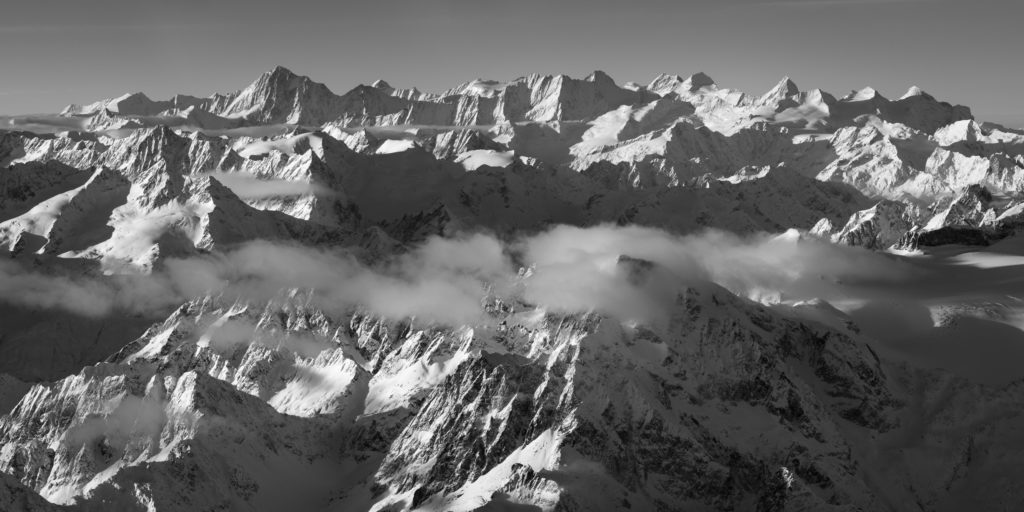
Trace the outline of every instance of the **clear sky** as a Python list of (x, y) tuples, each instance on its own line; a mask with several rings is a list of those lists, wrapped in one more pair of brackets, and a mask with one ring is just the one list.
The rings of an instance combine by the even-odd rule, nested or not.
[(686, 75), (703, 70), (721, 85), (761, 94), (787, 74), (803, 89), (819, 87), (839, 95), (870, 84), (892, 99), (916, 84), (942, 100), (969, 105), (979, 118), (1024, 127), (1024, 42), (1020, 25), (1024, 19), (1024, 0), (545, 0), (278, 0), (31, 0), (5, 5), (0, 23), (0, 114), (53, 113), (69, 103), (82, 103), (140, 90), (157, 99), (179, 92), (202, 96), (237, 90), (277, 64), (309, 76), (340, 93), (381, 77), (395, 86), (437, 91), (474, 78), (509, 79), (535, 72), (582, 76), (601, 68), (619, 81), (647, 82), (660, 72)]

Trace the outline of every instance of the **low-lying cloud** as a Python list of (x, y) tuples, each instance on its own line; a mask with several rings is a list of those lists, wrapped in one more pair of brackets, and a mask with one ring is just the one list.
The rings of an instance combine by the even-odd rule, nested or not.
[[(779, 236), (763, 234), (744, 236), (713, 230), (694, 235), (678, 236), (654, 228), (606, 225), (586, 228), (559, 226), (518, 243), (523, 261), (532, 265), (533, 275), (528, 279), (522, 296), (528, 301), (569, 312), (595, 308), (625, 318), (663, 319), (678, 288), (697, 282), (714, 282), (741, 296), (768, 302), (817, 298), (833, 299), (846, 297), (862, 286), (873, 289), (880, 283), (899, 283), (915, 273), (913, 269), (885, 255), (811, 239), (800, 239), (795, 234)], [(620, 261), (623, 256), (650, 263), (649, 278), (638, 281), (631, 274), (637, 265)]]
[(332, 193), (328, 188), (310, 182), (279, 179), (267, 179), (258, 177), (249, 173), (241, 172), (210, 172), (205, 175), (212, 177), (230, 189), (238, 196), (243, 199), (262, 199), (274, 197), (291, 197), (312, 194), (324, 195)]
[(257, 241), (225, 252), (207, 256), (167, 260), (149, 275), (78, 277), (58, 276), (27, 270), (12, 261), (0, 262), (0, 299), (36, 308), (58, 308), (93, 317), (123, 311), (156, 313), (193, 298), (214, 295), (233, 300), (264, 301), (280, 297), (283, 290), (313, 290), (317, 305), (330, 311), (361, 307), (392, 318), (413, 317), (446, 324), (486, 323), (485, 303), (489, 296), (518, 301), (559, 312), (596, 311), (628, 319), (662, 320), (672, 305), (675, 292), (692, 282), (713, 281), (740, 295), (762, 300), (835, 299), (884, 287), (893, 288), (914, 274), (914, 270), (889, 256), (814, 240), (759, 235), (742, 237), (718, 231), (680, 237), (657, 229), (605, 225), (587, 228), (557, 226), (539, 234), (507, 242), (490, 235), (478, 234), (447, 238), (434, 237), (410, 251), (370, 266), (346, 252)]
[(65, 131), (77, 131), (85, 129), (86, 123), (80, 118), (69, 117), (52, 114), (36, 114), (34, 115), (10, 116), (0, 116), (0, 128), (15, 130), (22, 130), (37, 133), (53, 133)]
[(74, 448), (106, 438), (109, 442), (106, 446), (108, 457), (118, 457), (122, 454), (116, 452), (124, 449), (124, 445), (132, 436), (154, 436), (159, 434), (167, 418), (162, 401), (158, 399), (124, 395), (109, 412), (89, 415), (81, 422), (67, 431), (63, 441)]
[(88, 317), (99, 317), (108, 315), (118, 310), (136, 312), (154, 312), (163, 310), (181, 302), (181, 295), (169, 293), (169, 281), (160, 276), (115, 275), (111, 276), (72, 276), (59, 273), (30, 270), (11, 260), (0, 260), (0, 300), (19, 305), (40, 309), (58, 309)]

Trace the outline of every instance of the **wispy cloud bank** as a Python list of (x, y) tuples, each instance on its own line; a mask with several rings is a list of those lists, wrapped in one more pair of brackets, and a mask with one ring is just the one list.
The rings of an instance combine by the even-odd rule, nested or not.
[(50, 133), (73, 130), (84, 130), (85, 124), (82, 119), (65, 117), (54, 114), (38, 114), (36, 115), (4, 116), (0, 116), (0, 129), (21, 130), (29, 131), (39, 133)]
[(858, 283), (897, 282), (909, 275), (909, 270), (886, 256), (817, 241), (767, 236), (740, 237), (717, 231), (682, 237), (651, 228), (607, 226), (585, 228), (559, 226), (537, 235), (506, 243), (486, 234), (447, 238), (433, 237), (417, 248), (370, 267), (343, 252), (257, 241), (219, 255), (167, 260), (151, 276), (72, 277), (49, 275), (23, 268), (12, 262), (0, 262), (0, 300), (41, 308), (59, 308), (94, 317), (121, 311), (156, 312), (193, 298), (215, 295), (237, 300), (264, 301), (280, 297), (283, 290), (312, 289), (318, 306), (332, 312), (359, 306), (392, 318), (414, 317), (447, 324), (487, 322), (483, 306), (486, 298), (496, 296), (562, 312), (597, 311), (623, 318), (650, 320), (664, 319), (678, 289), (697, 281), (713, 281), (742, 296), (772, 300), (840, 297)]
[(212, 172), (205, 175), (212, 177), (230, 189), (242, 199), (261, 199), (273, 197), (287, 197), (314, 194), (324, 195), (333, 193), (329, 189), (309, 182), (275, 179), (263, 179), (245, 172)]
[(0, 260), (0, 300), (39, 309), (60, 309), (84, 316), (95, 317), (108, 315), (115, 311), (156, 312), (172, 306), (181, 301), (181, 294), (170, 293), (170, 284), (160, 276), (137, 276), (125, 275), (103, 276), (74, 276), (30, 270), (11, 260)]
[(75, 448), (104, 438), (104, 449), (109, 451), (108, 456), (117, 458), (125, 447), (124, 443), (133, 436), (153, 436), (159, 434), (167, 417), (161, 400), (137, 397), (132, 395), (126, 395), (108, 403), (110, 410), (100, 414), (89, 415), (80, 423), (69, 429), (64, 436), (63, 442)]
[[(743, 237), (720, 231), (708, 231), (700, 234), (680, 237), (656, 229), (634, 226), (600, 226), (588, 228), (560, 226), (520, 242), (523, 258), (534, 266), (534, 274), (523, 296), (536, 303), (569, 311), (597, 308), (624, 317), (663, 316), (676, 289), (697, 281), (712, 281), (737, 294), (758, 300), (774, 301), (840, 297), (847, 293), (847, 286), (858, 283), (900, 281), (912, 273), (911, 269), (879, 254), (810, 239), (762, 234)], [(652, 263), (659, 272), (653, 278), (638, 283), (630, 274), (630, 265), (620, 264), (622, 255)]]

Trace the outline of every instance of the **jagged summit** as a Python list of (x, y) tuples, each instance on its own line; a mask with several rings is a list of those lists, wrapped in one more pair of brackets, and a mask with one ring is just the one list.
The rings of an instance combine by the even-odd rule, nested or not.
[(278, 66), (263, 74), (247, 87), (234, 95), (225, 107), (213, 113), (228, 118), (240, 118), (251, 122), (305, 124), (321, 124), (333, 118), (337, 113), (336, 104), (339, 98), (323, 84), (314, 81), (308, 77), (298, 75), (283, 67)]
[(692, 93), (696, 93), (703, 89), (717, 86), (714, 80), (702, 72), (698, 72), (684, 79), (679, 75), (674, 75), (662, 74), (656, 77), (652, 81), (646, 88), (659, 94), (665, 94), (669, 92), (674, 92), (686, 94)]
[(269, 87), (277, 87), (294, 88), (300, 86), (300, 84), (312, 84), (323, 85), (315, 82), (309, 77), (297, 74), (282, 66), (275, 66), (274, 68), (262, 74), (247, 87), (241, 91), (240, 96), (244, 96), (247, 92), (263, 89)]
[(612, 77), (603, 71), (599, 70), (595, 70), (589, 75), (585, 79), (586, 81), (607, 83), (614, 84), (615, 82)]
[(789, 76), (785, 76), (768, 92), (771, 93), (776, 92), (787, 96), (791, 96), (801, 93), (798, 87), (795, 83)]
[(283, 66), (279, 65), (275, 65), (272, 69), (262, 74), (261, 77), (276, 77), (280, 79), (284, 79), (288, 80), (296, 78), (300, 76), (293, 72), (289, 69)]
[(800, 91), (796, 84), (787, 76), (781, 79), (776, 85), (757, 100), (757, 103), (761, 105), (779, 105), (783, 100), (800, 94)]
[(683, 83), (684, 87), (691, 92), (695, 92), (700, 89), (707, 87), (711, 87), (716, 85), (715, 81), (708, 75), (702, 72), (698, 72), (689, 76)]
[(660, 74), (653, 79), (646, 87), (647, 89), (659, 94), (665, 94), (670, 91), (683, 82), (683, 78), (678, 75)]

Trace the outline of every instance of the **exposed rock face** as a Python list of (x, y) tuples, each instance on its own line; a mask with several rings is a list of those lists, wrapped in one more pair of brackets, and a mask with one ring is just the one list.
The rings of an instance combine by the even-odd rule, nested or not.
[(912, 231), (903, 236), (898, 243), (898, 247), (909, 249), (921, 247), (932, 247), (946, 245), (988, 246), (990, 241), (985, 232), (977, 228), (949, 226), (925, 231)]
[[(670, 322), (661, 330), (591, 314), (566, 316), (538, 313), (520, 305), (494, 303), (494, 325), (451, 329), (388, 321), (359, 312), (336, 316), (312, 307), (304, 293), (262, 304), (226, 303), (214, 298), (188, 303), (109, 360), (58, 382), (34, 386), (0, 425), (0, 469), (54, 502), (94, 509), (193, 510), (206, 507), (274, 509), (301, 496), (304, 504), (336, 510), (440, 507), (446, 510), (473, 510), (483, 501), (526, 503), (548, 510), (563, 508), (659, 510), (683, 507), (839, 510), (848, 503), (867, 509), (903, 508), (866, 476), (876, 465), (854, 430), (890, 438), (906, 428), (900, 414), (909, 399), (893, 375), (864, 344), (839, 331), (796, 323), (710, 284), (680, 292)], [(887, 473), (935, 505), (951, 496), (926, 482), (906, 480), (919, 469), (909, 457), (902, 466), (886, 461)], [(628, 262), (635, 280), (654, 279), (655, 269), (642, 261)], [(926, 425), (928, 439), (943, 435)]]
[(929, 220), (925, 227), (933, 229), (944, 227), (978, 227), (995, 222), (995, 210), (992, 208), (993, 196), (986, 188), (980, 185), (971, 185), (958, 197), (945, 208)]
[(983, 246), (1016, 233), (1019, 226), (1018, 213), (1020, 207), (1016, 201), (996, 198), (982, 185), (970, 185), (958, 196), (935, 206), (937, 211), (929, 218), (925, 217), (903, 235), (898, 245), (909, 249), (953, 244)]
[(914, 227), (914, 218), (905, 203), (883, 200), (872, 207), (853, 214), (843, 227), (835, 229), (828, 219), (824, 219), (812, 229), (812, 233), (829, 239), (836, 243), (860, 247), (875, 250), (887, 249), (895, 244), (910, 230)]
[[(660, 334), (641, 326), (626, 326), (600, 316), (540, 317), (503, 306), (498, 329), (424, 330), (359, 314), (338, 322), (307, 304), (301, 295), (268, 305), (222, 304), (213, 299), (187, 304), (107, 362), (52, 385), (35, 386), (0, 424), (2, 468), (53, 501), (70, 504), (77, 495), (97, 504), (154, 503), (161, 511), (220, 504), (266, 509), (273, 500), (269, 473), (282, 464), (299, 464), (289, 471), (314, 471), (318, 464), (361, 464), (374, 475), (369, 481), (321, 489), (320, 500), (341, 490), (340, 510), (372, 487), (390, 489), (378, 506), (405, 501), (407, 507), (432, 502), (453, 510), (471, 506), (470, 496), (489, 497), (495, 493), (544, 506), (604, 507), (605, 498), (640, 507), (675, 507), (682, 503), (735, 507), (769, 496), (774, 465), (803, 464), (796, 473), (867, 507), (876, 499), (853, 470), (833, 457), (849, 450), (836, 423), (851, 422), (883, 433), (892, 427), (891, 409), (899, 403), (886, 387), (884, 373), (866, 347), (838, 333), (817, 332), (785, 320), (711, 285), (683, 292), (667, 332)], [(771, 449), (747, 442), (761, 421), (779, 421), (783, 433)], [(596, 488), (563, 486), (563, 478), (582, 478), (591, 471), (603, 472), (609, 486), (595, 495)], [(135, 475), (165, 475), (158, 486), (137, 487), (129, 494), (112, 493)], [(743, 421), (719, 410), (726, 403), (744, 403)], [(788, 361), (809, 365), (815, 375), (805, 375)], [(327, 446), (351, 439), (333, 452)], [(356, 456), (367, 449), (380, 455)]]
[(0, 505), (5, 510), (13, 512), (43, 512), (76, 510), (77, 508), (68, 507), (56, 505), (47, 501), (15, 478), (0, 472)]

